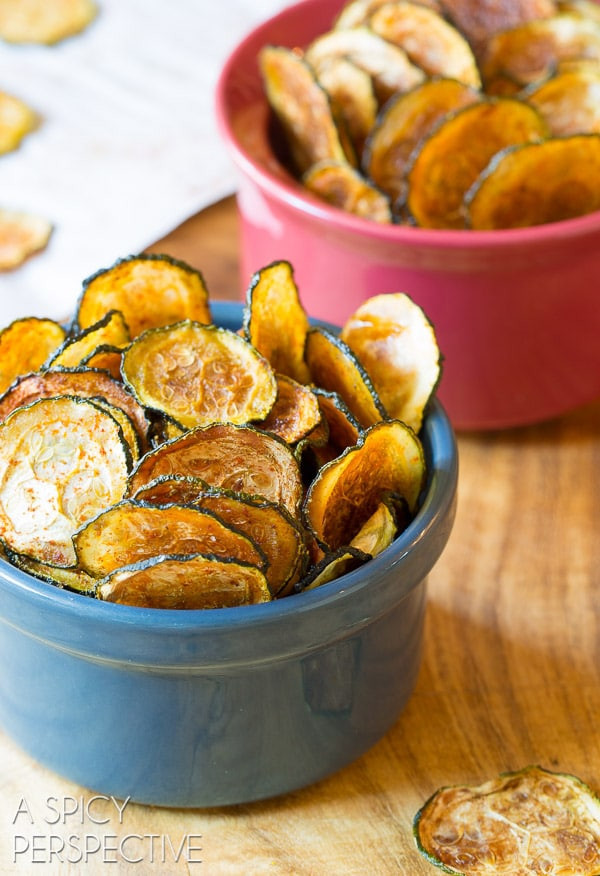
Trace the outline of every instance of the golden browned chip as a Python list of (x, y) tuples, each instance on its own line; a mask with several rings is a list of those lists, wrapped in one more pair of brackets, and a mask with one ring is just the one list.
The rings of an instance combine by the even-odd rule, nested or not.
[(102, 344), (96, 348), (82, 358), (80, 365), (88, 368), (107, 371), (115, 380), (121, 380), (121, 365), (123, 348), (107, 344)]
[(480, 56), (491, 37), (496, 33), (510, 29), (532, 20), (553, 16), (557, 10), (556, 0), (511, 0), (511, 2), (498, 2), (498, 0), (443, 0), (444, 11), (459, 30), (465, 35), (475, 52), (476, 56)]
[(310, 371), (312, 381), (319, 387), (339, 394), (361, 427), (366, 428), (385, 418), (386, 412), (366, 372), (346, 343), (323, 326), (315, 326), (308, 331), (306, 346), (306, 361)]
[(473, 876), (496, 876), (501, 873), (510, 876), (538, 876), (543, 873), (564, 876), (594, 876), (600, 872), (600, 801), (588, 786), (573, 775), (549, 771), (538, 766), (530, 766), (518, 771), (505, 773), (478, 786), (460, 785), (439, 789), (415, 816), (414, 833), (418, 848), (430, 862), (450, 872)]
[(499, 152), (466, 196), (469, 228), (481, 230), (526, 227), (564, 220), (583, 215), (600, 209), (600, 134), (592, 134), (550, 139), (538, 144), (526, 144)]
[(48, 366), (54, 368), (63, 367), (67, 368), (80, 366), (82, 361), (87, 359), (101, 347), (105, 345), (109, 345), (124, 348), (130, 341), (129, 329), (120, 311), (111, 310), (96, 323), (78, 333), (73, 337), (68, 337), (63, 344), (47, 362)]
[(442, 120), (417, 151), (408, 174), (408, 187), (407, 206), (416, 223), (421, 227), (458, 229), (466, 227), (463, 200), (466, 193), (495, 153), (510, 145), (544, 138), (548, 133), (546, 123), (533, 107), (513, 98), (490, 98), (464, 108)]
[(265, 46), (259, 54), (259, 63), (268, 102), (280, 124), (290, 153), (290, 157), (296, 172), (301, 173), (317, 161), (328, 158), (344, 161), (349, 159), (343, 143), (341, 133), (333, 112), (329, 96), (317, 79), (314, 71), (297, 52), (280, 46)]
[[(390, 0), (350, 0), (342, 9), (334, 21), (334, 28), (352, 28), (367, 24), (372, 14), (380, 7), (390, 2)], [(443, 12), (442, 5), (438, 0), (413, 0), (421, 5), (426, 6), (438, 12)]]
[(60, 588), (64, 588), (91, 596), (95, 595), (97, 580), (79, 568), (64, 568), (53, 566), (10, 551), (8, 557), (12, 564), (31, 575), (37, 578)]
[(13, 95), (0, 91), (0, 154), (6, 153), (15, 149), (26, 135), (36, 127), (38, 120), (36, 113), (24, 102)]
[[(147, 449), (147, 437), (149, 426), (145, 411), (121, 383), (104, 372), (86, 368), (81, 369), (49, 371), (25, 374), (18, 379), (0, 398), (0, 420), (4, 420), (17, 408), (31, 403), (37, 399), (65, 395), (87, 398), (99, 398), (104, 399), (114, 406), (120, 407), (128, 416), (134, 424), (137, 433), (140, 449)], [(0, 334), (0, 353), (2, 348)]]
[(34, 317), (24, 317), (13, 322), (0, 331), (0, 392), (4, 392), (16, 378), (37, 370), (64, 341), (66, 334), (64, 328), (54, 320)]
[(425, 138), (444, 115), (480, 100), (481, 96), (478, 91), (454, 79), (438, 78), (429, 80), (407, 93), (398, 95), (390, 100), (380, 115), (368, 138), (363, 155), (363, 168), (368, 177), (394, 201), (405, 196), (405, 179), (410, 157), (418, 144)]
[(148, 453), (141, 460), (131, 476), (128, 492), (131, 496), (143, 485), (161, 475), (179, 474), (203, 478), (208, 484), (255, 496), (261, 496), (274, 503), (283, 505), (293, 516), (297, 515), (302, 496), (303, 487), (298, 464), (291, 449), (281, 439), (249, 426), (237, 426), (226, 422), (191, 430)]
[(12, 43), (37, 43), (50, 45), (80, 32), (85, 29), (97, 15), (97, 6), (94, 0), (1, 0), (0, 5), (0, 38)]
[(19, 266), (31, 255), (44, 249), (49, 240), (54, 226), (44, 217), (24, 211), (9, 209), (0, 209), (0, 271), (11, 270)]
[(276, 375), (277, 387), (277, 398), (268, 416), (257, 425), (262, 429), (273, 433), (277, 435), (289, 444), (294, 444), (306, 436), (317, 426), (321, 419), (321, 413), (317, 398), (310, 388), (284, 375)]
[(201, 274), (185, 263), (168, 256), (144, 254), (121, 259), (111, 267), (99, 271), (84, 281), (83, 288), (77, 307), (76, 320), (81, 329), (86, 328), (101, 320), (110, 309), (122, 312), (132, 338), (149, 328), (167, 325), (186, 319), (208, 324), (212, 322), (208, 298), (208, 292)]
[(371, 557), (375, 557), (392, 543), (398, 532), (397, 522), (391, 506), (382, 500), (373, 513), (365, 522), (350, 542), (350, 546), (363, 552)]
[(264, 574), (255, 566), (210, 555), (194, 554), (154, 557), (115, 571), (98, 583), (97, 595), (100, 599), (119, 604), (148, 608), (191, 610), (225, 608), (269, 602), (271, 598)]
[(390, 491), (404, 497), (411, 513), (415, 511), (418, 499), (425, 482), (426, 470), (424, 455), (420, 441), (412, 430), (400, 421), (392, 420), (375, 425), (366, 431), (355, 447), (347, 449), (336, 459), (321, 468), (307, 491), (304, 509), (308, 525), (319, 543), (326, 548), (333, 550), (348, 544), (375, 511), (380, 503), (384, 492)]
[(456, 79), (476, 88), (480, 88), (481, 80), (478, 67), (471, 48), (462, 34), (439, 14), (430, 8), (404, 0), (397, 0), (382, 6), (370, 16), (369, 25), (373, 31), (385, 40), (403, 49), (414, 64), (424, 71), (429, 76), (439, 75)]
[(326, 390), (320, 387), (315, 387), (313, 391), (317, 397), (322, 414), (328, 426), (327, 439), (329, 443), (335, 450), (334, 455), (338, 455), (342, 450), (357, 443), (361, 433), (360, 426), (339, 393)]
[(142, 486), (130, 497), (137, 500), (158, 505), (172, 504), (185, 505), (192, 504), (208, 487), (207, 483), (200, 478), (187, 475), (161, 475)]
[(14, 411), (0, 426), (0, 538), (12, 550), (51, 565), (73, 566), (77, 563), (71, 536), (82, 524), (104, 508), (121, 499), (125, 491), (131, 460), (131, 456), (120, 426), (113, 416), (90, 400), (65, 396), (40, 400)]
[(330, 161), (322, 161), (310, 168), (302, 177), (302, 182), (307, 189), (321, 199), (334, 206), (363, 218), (384, 224), (392, 221), (391, 205), (386, 194), (366, 180), (358, 171), (346, 164)]
[(256, 272), (250, 282), (247, 292), (243, 320), (244, 336), (271, 364), (275, 372), (288, 376), (300, 383), (308, 383), (309, 375), (304, 356), (306, 337), (309, 326), (309, 320), (300, 300), (291, 265), (286, 261), (277, 261)]
[(210, 553), (220, 557), (233, 558), (256, 566), (264, 570), (266, 566), (266, 557), (260, 548), (246, 535), (231, 528), (212, 513), (193, 506), (148, 504), (135, 500), (124, 500), (105, 510), (89, 521), (72, 536), (79, 566), (94, 577), (102, 577), (123, 566), (162, 554)]
[(363, 302), (346, 321), (340, 335), (357, 357), (369, 376), (387, 413), (391, 418), (402, 420), (417, 432), (421, 429), (424, 412), (439, 382), (441, 374), (441, 357), (434, 329), (421, 308), (408, 295), (401, 293), (375, 295)]
[(600, 59), (600, 24), (593, 20), (570, 14), (560, 14), (548, 18), (531, 21), (493, 36), (489, 42), (482, 61), (482, 74), (486, 86), (499, 75), (509, 76), (523, 85), (547, 78), (563, 59), (587, 58)]
[(566, 136), (583, 133), (600, 133), (600, 63), (594, 67), (581, 67), (557, 73), (548, 80), (524, 93), (522, 97), (535, 107), (545, 119), (551, 134), (555, 136)]
[(149, 330), (139, 335), (123, 353), (121, 369), (124, 380), (144, 406), (164, 412), (185, 427), (189, 428), (219, 421), (239, 424), (264, 419), (272, 408), (277, 395), (277, 382), (271, 365), (255, 348), (236, 333), (227, 329), (186, 320), (173, 325)]
[(327, 552), (318, 562), (313, 565), (307, 574), (297, 585), (297, 591), (312, 590), (339, 578), (367, 562), (371, 557), (356, 548), (345, 546), (335, 551)]
[[(316, 38), (306, 49), (305, 59), (314, 69), (318, 77), (323, 67), (330, 62), (332, 58), (343, 57), (348, 59), (371, 76), (375, 92), (380, 103), (384, 102), (397, 92), (408, 90), (424, 80), (426, 75), (421, 68), (412, 63), (404, 50), (378, 35), (369, 26), (329, 31)], [(337, 157), (324, 155), (319, 158)], [(317, 158), (310, 163), (316, 163)]]
[(371, 76), (364, 70), (345, 57), (336, 56), (323, 63), (318, 74), (318, 80), (329, 95), (332, 103), (338, 111), (345, 125), (357, 156), (360, 157), (366, 139), (376, 120), (378, 105)]

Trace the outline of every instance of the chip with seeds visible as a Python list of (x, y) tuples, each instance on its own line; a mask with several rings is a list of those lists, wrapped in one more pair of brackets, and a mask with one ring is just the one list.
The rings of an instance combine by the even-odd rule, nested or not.
[(0, 271), (11, 270), (20, 266), (30, 256), (44, 249), (47, 245), (53, 229), (51, 222), (44, 217), (25, 211), (4, 208), (0, 210)]

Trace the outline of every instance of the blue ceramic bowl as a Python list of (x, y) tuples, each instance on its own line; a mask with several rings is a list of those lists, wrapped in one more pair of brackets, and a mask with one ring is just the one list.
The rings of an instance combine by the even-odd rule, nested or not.
[[(200, 807), (240, 803), (274, 796), (315, 782), (356, 759), (389, 730), (411, 694), (419, 668), (426, 597), (426, 578), (445, 546), (454, 518), (457, 475), (457, 452), (452, 430), (442, 406), (435, 402), (422, 430), (430, 474), (421, 509), (406, 531), (387, 550), (361, 568), (323, 587), (267, 604), (205, 611), (150, 610), (101, 602), (42, 583), (0, 559), (0, 724), (29, 755), (59, 774), (94, 791), (149, 804), (178, 807)], [(240, 304), (214, 303), (214, 322), (236, 330), (242, 321)]]

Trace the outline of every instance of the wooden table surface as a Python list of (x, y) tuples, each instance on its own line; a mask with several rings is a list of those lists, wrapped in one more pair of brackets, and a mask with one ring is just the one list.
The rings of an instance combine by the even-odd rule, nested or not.
[[(168, 810), (129, 804), (120, 816), (113, 805), (41, 768), (8, 739), (0, 736), (0, 873), (81, 873), (82, 863), (69, 863), (69, 846), (60, 854), (60, 841), (89, 835), (88, 873), (174, 873), (322, 876), (389, 875), (432, 876), (438, 871), (419, 856), (411, 833), (413, 816), (425, 799), (440, 785), (481, 782), (501, 772), (534, 763), (575, 774), (600, 791), (600, 683), (600, 401), (547, 423), (508, 431), (459, 434), (460, 469), (458, 513), (450, 542), (430, 577), (424, 656), (415, 692), (391, 731), (369, 752), (336, 775), (309, 788), (272, 801), (213, 810)], [(152, 248), (184, 259), (202, 270), (213, 298), (239, 298), (237, 219), (234, 200), (230, 199), (195, 217)], [(109, 851), (126, 837), (122, 855)]]

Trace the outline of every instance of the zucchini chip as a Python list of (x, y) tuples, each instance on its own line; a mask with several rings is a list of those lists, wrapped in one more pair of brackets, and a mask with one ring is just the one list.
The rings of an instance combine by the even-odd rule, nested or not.
[(369, 25), (375, 33), (385, 40), (403, 49), (413, 63), (423, 70), (429, 77), (439, 75), (455, 79), (476, 88), (482, 86), (478, 67), (470, 45), (460, 32), (435, 11), (419, 4), (402, 0), (397, 0), (383, 6), (372, 14), (369, 20)]
[(419, 851), (431, 863), (451, 873), (459, 873), (465, 876), (486, 876), (494, 874), (560, 874), (564, 876), (596, 876), (600, 871), (600, 801), (588, 786), (575, 776), (551, 771), (537, 766), (529, 766), (518, 771), (505, 773), (478, 786), (454, 786), (440, 789), (428, 800), (414, 818), (414, 835)]
[(360, 529), (357, 534), (350, 542), (350, 547), (357, 549), (371, 557), (375, 557), (391, 544), (398, 533), (397, 521), (392, 507), (389, 503), (382, 501)]
[[(382, 6), (390, 2), (390, 0), (350, 0), (342, 9), (335, 20), (334, 25), (335, 29), (346, 28), (352, 28), (368, 24), (370, 18), (373, 13)], [(441, 4), (436, 0), (413, 0), (421, 5), (426, 6), (438, 12), (442, 12)], [(446, 4), (446, 0), (444, 0), (444, 8)]]
[(2, 0), (0, 7), (0, 38), (11, 43), (32, 43), (50, 45), (83, 31), (97, 15), (97, 7), (94, 0), (35, 0)]
[(366, 301), (347, 319), (340, 336), (354, 353), (368, 374), (389, 417), (403, 421), (416, 431), (420, 430), (425, 410), (439, 383), (441, 375), (441, 356), (434, 329), (421, 308), (405, 293), (391, 293), (374, 296)]
[(124, 500), (103, 511), (73, 534), (73, 542), (80, 567), (95, 578), (103, 577), (121, 567), (161, 554), (209, 553), (222, 557), (236, 559), (266, 569), (266, 556), (248, 536), (230, 527), (214, 514), (196, 507), (179, 505), (152, 505), (133, 500)]
[(317, 397), (310, 388), (284, 375), (278, 374), (276, 378), (277, 384), (277, 398), (268, 416), (256, 425), (261, 429), (273, 433), (289, 444), (295, 444), (310, 433), (319, 423), (321, 419), (321, 412)]
[(314, 392), (317, 397), (322, 414), (328, 425), (327, 439), (329, 444), (335, 451), (334, 455), (338, 455), (345, 449), (356, 444), (361, 434), (360, 426), (339, 394), (316, 386)]
[(95, 596), (97, 580), (79, 568), (63, 568), (52, 566), (22, 555), (12, 552), (8, 552), (8, 557), (11, 563), (25, 572), (39, 579), (55, 586), (91, 596)]
[(255, 348), (236, 333), (227, 329), (186, 320), (177, 324), (149, 330), (139, 335), (123, 353), (121, 369), (123, 378), (143, 406), (163, 412), (187, 429), (219, 421), (240, 424), (265, 418), (274, 404), (277, 394), (277, 382), (271, 365)]
[(490, 39), (494, 34), (511, 29), (532, 20), (550, 17), (556, 14), (557, 6), (555, 0), (512, 0), (512, 2), (498, 2), (498, 0), (443, 0), (444, 13), (465, 36), (474, 50), (476, 56), (480, 57)]
[(17, 379), (0, 398), (0, 420), (5, 420), (14, 409), (31, 403), (37, 399), (65, 395), (104, 400), (112, 405), (121, 409), (131, 420), (135, 428), (140, 449), (146, 450), (149, 424), (144, 410), (123, 385), (105, 372), (86, 368), (81, 369), (50, 371), (27, 374)]
[(10, 209), (0, 209), (0, 271), (6, 271), (14, 269), (24, 263), (28, 257), (44, 249), (48, 243), (53, 229), (52, 224), (44, 217), (28, 212)]
[(363, 168), (368, 177), (395, 202), (405, 197), (406, 175), (410, 157), (418, 144), (424, 140), (444, 115), (481, 100), (480, 92), (451, 78), (429, 79), (409, 92), (395, 96), (384, 107), (366, 142), (363, 157)]
[(376, 120), (378, 105), (371, 78), (367, 72), (344, 57), (334, 57), (322, 65), (317, 79), (329, 95), (333, 105), (338, 111), (345, 125), (357, 156), (361, 155), (365, 141)]
[(310, 570), (306, 576), (297, 584), (296, 591), (313, 590), (342, 576), (352, 571), (371, 559), (371, 556), (353, 547), (346, 546), (334, 551), (326, 553)]
[(212, 322), (208, 298), (208, 292), (201, 274), (185, 263), (166, 255), (143, 254), (118, 260), (113, 266), (99, 271), (84, 281), (76, 313), (76, 324), (82, 329), (90, 326), (102, 319), (109, 310), (119, 310), (123, 315), (132, 339), (147, 329), (171, 324), (187, 319), (208, 324)]
[(46, 363), (46, 367), (59, 368), (76, 367), (102, 346), (107, 344), (121, 348), (125, 347), (130, 341), (129, 330), (121, 312), (112, 310), (96, 323), (72, 337), (67, 338), (59, 350), (54, 353)]
[(25, 103), (15, 96), (0, 91), (0, 154), (7, 153), (17, 148), (24, 137), (37, 126), (37, 117), (34, 111)]
[(270, 593), (263, 573), (254, 566), (210, 555), (194, 554), (190, 555), (158, 556), (117, 570), (99, 582), (97, 594), (100, 599), (115, 603), (147, 608), (187, 610), (225, 608), (266, 602), (270, 601)]
[(346, 343), (324, 327), (316, 326), (308, 331), (306, 347), (306, 361), (309, 368), (312, 380), (318, 387), (338, 393), (362, 428), (366, 428), (386, 418), (386, 412), (368, 375)]
[(303, 488), (299, 467), (292, 451), (281, 439), (249, 426), (238, 426), (228, 423), (219, 423), (191, 430), (148, 453), (140, 460), (130, 479), (128, 494), (132, 495), (143, 485), (161, 475), (177, 474), (201, 478), (211, 485), (254, 496), (261, 496), (274, 503), (283, 505), (295, 518), (298, 514)]
[[(405, 51), (377, 34), (369, 27), (331, 30), (316, 38), (306, 49), (305, 60), (315, 70), (318, 77), (323, 68), (334, 58), (344, 57), (371, 76), (375, 93), (381, 105), (398, 91), (407, 91), (426, 79), (424, 71), (412, 63)], [(324, 155), (319, 158), (339, 158), (339, 156), (328, 156)], [(310, 164), (317, 163), (315, 159)]]
[(330, 161), (322, 161), (310, 168), (302, 177), (302, 184), (317, 197), (331, 205), (366, 219), (385, 224), (392, 222), (392, 214), (389, 199), (386, 194), (370, 183), (357, 171), (345, 163)]
[(422, 144), (416, 153), (408, 174), (407, 207), (418, 226), (429, 228), (460, 229), (465, 227), (465, 215), (463, 201), (465, 194), (494, 155), (502, 149), (513, 144), (542, 139), (549, 134), (546, 123), (534, 108), (513, 98), (490, 98), (464, 108), (444, 118)]
[(186, 505), (193, 504), (208, 487), (207, 483), (200, 478), (181, 475), (160, 475), (135, 491), (131, 498), (147, 504), (163, 505), (170, 504)]
[(569, 13), (593, 20), (600, 23), (600, 8), (596, 0), (557, 0), (557, 7), (559, 12), (564, 13)]
[(333, 112), (329, 96), (318, 80), (313, 69), (296, 51), (278, 46), (266, 46), (259, 52), (259, 63), (268, 102), (282, 129), (295, 171), (300, 174), (317, 161), (328, 158), (344, 161), (348, 160), (341, 133)]
[(545, 79), (552, 74), (562, 60), (582, 58), (600, 60), (600, 25), (597, 21), (570, 14), (559, 14), (548, 18), (534, 20), (495, 35), (490, 39), (482, 61), (482, 73), (486, 89), (499, 76), (508, 76), (524, 86)]
[(568, 136), (584, 133), (600, 133), (600, 63), (594, 67), (581, 67), (559, 72), (543, 83), (527, 90), (520, 96), (538, 110), (547, 123), (552, 136)]
[(102, 344), (87, 355), (82, 358), (80, 365), (92, 369), (107, 371), (115, 380), (121, 381), (121, 365), (123, 348), (118, 347), (108, 344)]
[(276, 373), (283, 374), (303, 384), (308, 383), (310, 378), (304, 359), (306, 337), (309, 327), (308, 317), (301, 303), (290, 263), (286, 261), (277, 261), (256, 272), (252, 278), (247, 291), (243, 319), (243, 335), (270, 363)]
[(91, 400), (64, 396), (40, 400), (14, 411), (0, 426), (0, 539), (12, 550), (51, 565), (76, 566), (76, 558), (71, 536), (83, 523), (124, 496), (131, 460), (130, 451), (117, 420)]
[(326, 550), (334, 550), (349, 543), (376, 510), (386, 492), (398, 494), (406, 500), (410, 513), (414, 514), (420, 494), (425, 482), (426, 470), (423, 448), (415, 433), (401, 421), (392, 420), (375, 425), (366, 431), (355, 447), (347, 449), (336, 459), (322, 467), (308, 489), (304, 505), (306, 520), (318, 543)]
[(34, 317), (25, 317), (14, 321), (0, 331), (0, 392), (5, 392), (17, 378), (37, 370), (62, 344), (66, 336), (63, 327), (53, 320)]
[(559, 221), (587, 214), (600, 209), (600, 134), (590, 134), (563, 138), (550, 139), (540, 143), (523, 144), (503, 151), (497, 154), (466, 195), (467, 223), (470, 228), (480, 230), (526, 227)]

